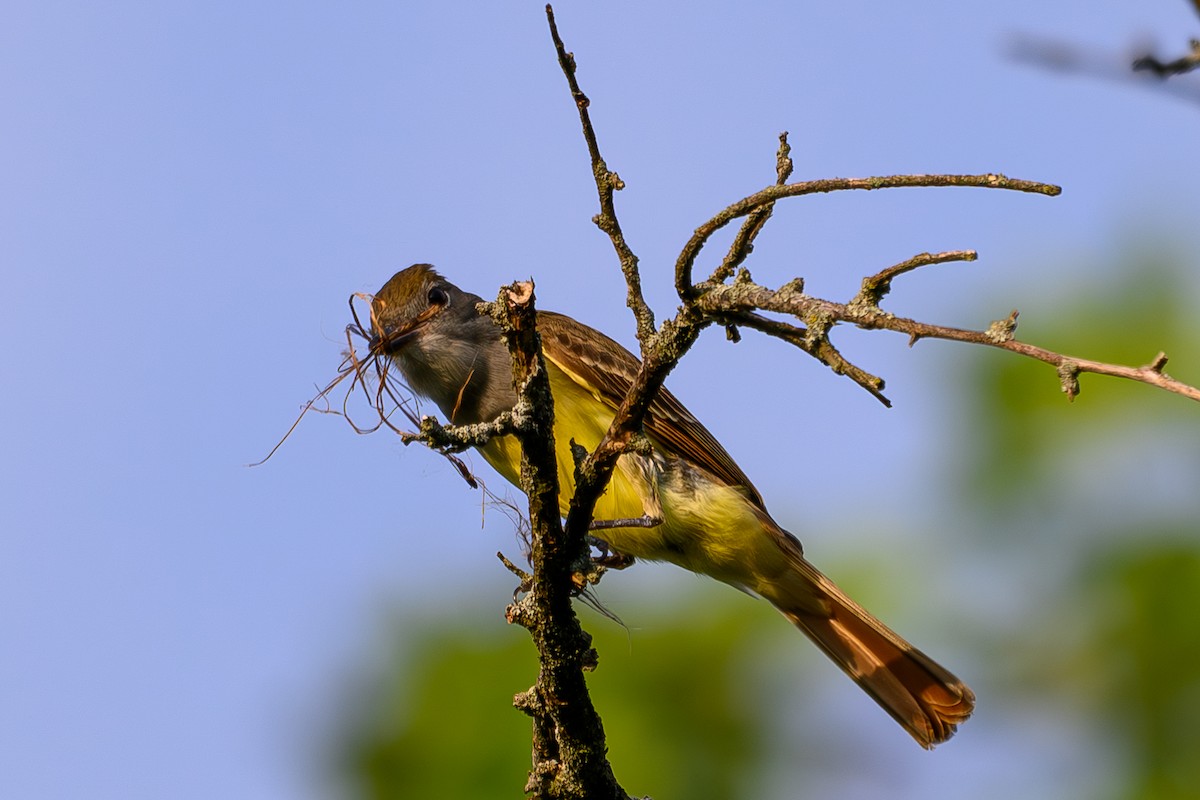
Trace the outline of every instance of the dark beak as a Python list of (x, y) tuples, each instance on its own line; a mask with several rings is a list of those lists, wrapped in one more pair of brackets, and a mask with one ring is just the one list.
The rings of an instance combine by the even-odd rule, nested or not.
[(382, 333), (374, 332), (369, 341), (370, 353), (390, 356), (400, 351), (406, 343), (417, 335), (418, 331), (417, 326), (412, 324), (384, 328)]
[(372, 335), (369, 340), (370, 353), (391, 356), (403, 349), (405, 345), (419, 334), (426, 323), (440, 310), (440, 306), (430, 306), (415, 317), (395, 325), (382, 325), (382, 332), (376, 327), (372, 327)]

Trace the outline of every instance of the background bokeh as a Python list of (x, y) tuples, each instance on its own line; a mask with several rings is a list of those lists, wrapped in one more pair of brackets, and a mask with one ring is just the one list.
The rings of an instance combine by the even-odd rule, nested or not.
[[(469, 490), (442, 459), (383, 434), (358, 438), (337, 417), (310, 417), (267, 465), (254, 468), (338, 363), (350, 292), (371, 291), (407, 263), (426, 260), (485, 297), (512, 278), (535, 277), (540, 302), (633, 342), (622, 282), (606, 238), (589, 223), (596, 205), (585, 151), (538, 3), (391, 4), (10, 1), (0, 16), (0, 375), (0, 796), (18, 798), (516, 797), (528, 762), (528, 724), (508, 703), (534, 677), (532, 646), (500, 618), (513, 584), (493, 553), (518, 554), (512, 523)], [(593, 680), (618, 776), (630, 791), (664, 797), (1199, 797), (1200, 779), (1200, 453), (1194, 404), (1147, 388), (1085, 376), (1081, 398), (1067, 405), (1049, 368), (976, 348), (840, 329), (836, 341), (860, 366), (886, 376), (893, 410), (782, 345), (749, 335), (737, 347), (710, 333), (672, 377), (671, 386), (725, 443), (817, 565), (977, 690), (980, 710), (952, 743), (926, 754), (765, 605), (667, 567), (647, 565), (604, 579), (599, 596), (625, 626), (584, 611), (602, 654)], [(977, 247), (979, 262), (930, 268), (899, 280), (886, 307), (933, 322), (978, 327), (1019, 307), (1022, 338), (1085, 356), (1142, 364), (1163, 348), (1177, 377), (1200, 383), (1196, 325), (1200, 87), (1187, 77), (1168, 90), (1120, 71), (1140, 48), (1179, 54), (1200, 25), (1190, 4), (1014, 0), (1002, 7), (931, 1), (918, 4), (766, 2), (725, 8), (622, 2), (557, 9), (608, 160), (629, 186), (616, 199), (653, 305), (669, 314), (673, 256), (694, 227), (724, 205), (773, 181), (777, 132), (790, 130), (797, 178), (913, 172), (1000, 172), (1064, 185), (1060, 199), (968, 190), (918, 190), (795, 199), (778, 207), (749, 265), (766, 284), (802, 275), (813, 293), (847, 299), (864, 275), (923, 251)], [(1053, 70), (1013, 54), (1026, 35), (1072, 43), (1086, 68)]]

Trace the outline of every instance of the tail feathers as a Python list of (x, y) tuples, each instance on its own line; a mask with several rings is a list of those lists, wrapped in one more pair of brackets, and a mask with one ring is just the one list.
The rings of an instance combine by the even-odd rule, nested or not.
[(768, 597), (778, 609), (816, 644), (924, 747), (928, 749), (949, 739), (974, 710), (974, 694), (964, 683), (900, 637), (849, 598), (831, 581), (801, 557), (797, 557), (800, 587), (792, 592), (790, 598)]

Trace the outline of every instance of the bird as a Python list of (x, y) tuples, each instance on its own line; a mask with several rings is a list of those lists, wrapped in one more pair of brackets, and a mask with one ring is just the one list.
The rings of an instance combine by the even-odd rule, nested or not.
[[(671, 563), (765, 599), (814, 643), (927, 750), (949, 739), (975, 709), (972, 689), (857, 604), (806, 559), (800, 541), (771, 518), (761, 495), (720, 442), (664, 387), (650, 405), (642, 426), (650, 451), (626, 452), (618, 459), (609, 485), (595, 506), (596, 520), (631, 521), (628, 527), (606, 528), (601, 538), (614, 552), (644, 560)], [(370, 352), (393, 363), (412, 392), (432, 400), (453, 425), (487, 422), (512, 409), (516, 401), (510, 356), (497, 323), (476, 308), (482, 298), (456, 287), (429, 264), (415, 264), (394, 274), (371, 299)], [(554, 403), (554, 426), (562, 514), (566, 514), (574, 485), (573, 442), (592, 450), (601, 441), (641, 365), (637, 357), (608, 336), (568, 316), (539, 309), (536, 320)], [(478, 451), (503, 478), (520, 487), (520, 447), (513, 435), (492, 438)], [(650, 519), (658, 524), (634, 526), (633, 521)]]

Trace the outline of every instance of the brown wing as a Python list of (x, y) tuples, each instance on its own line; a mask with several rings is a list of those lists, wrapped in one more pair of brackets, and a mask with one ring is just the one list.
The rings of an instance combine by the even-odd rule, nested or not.
[[(554, 312), (540, 311), (537, 316), (545, 357), (615, 410), (627, 394), (640, 367), (640, 361), (623, 346), (601, 333), (568, 317)], [(647, 434), (663, 449), (702, 467), (720, 480), (744, 490), (750, 500), (765, 511), (763, 500), (746, 475), (710, 432), (687, 410), (677, 398), (664, 388), (660, 391), (648, 410), (644, 426)]]

